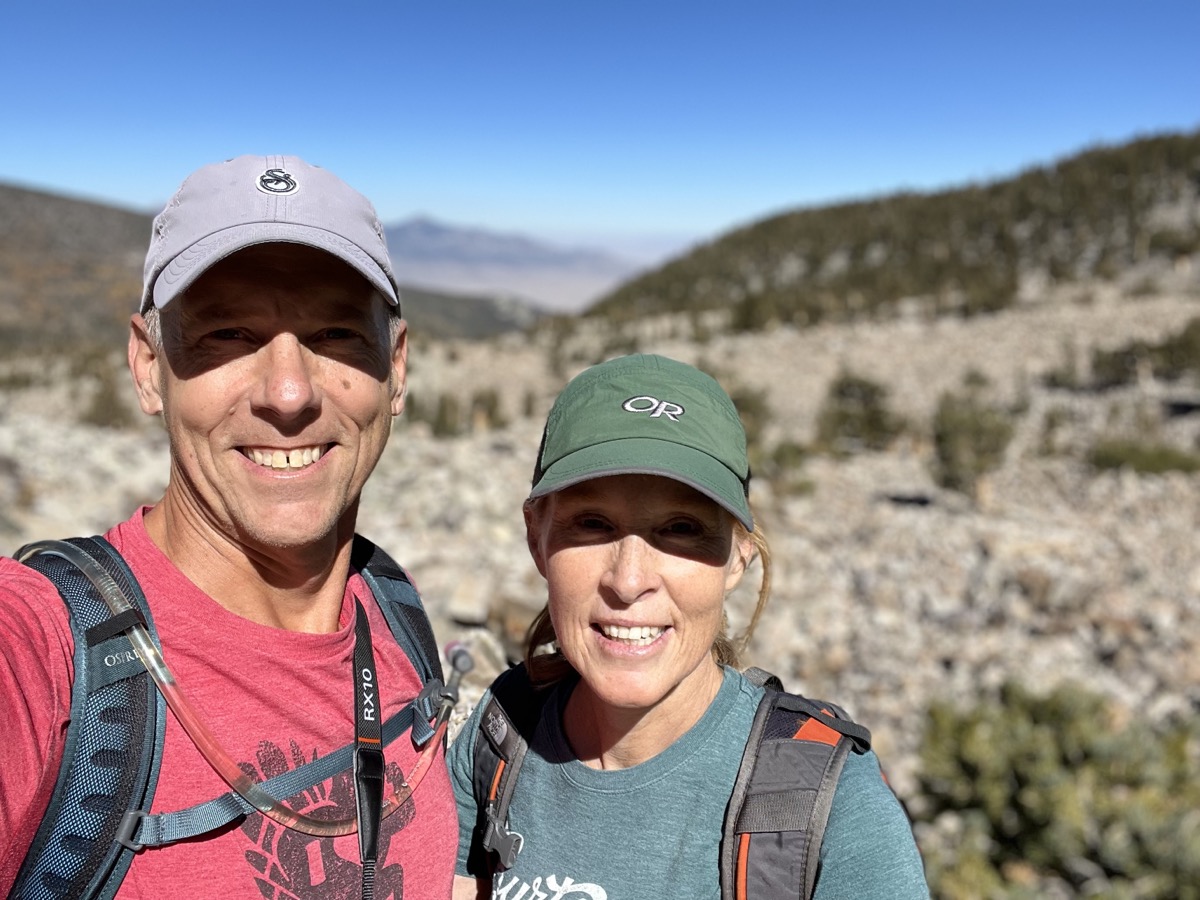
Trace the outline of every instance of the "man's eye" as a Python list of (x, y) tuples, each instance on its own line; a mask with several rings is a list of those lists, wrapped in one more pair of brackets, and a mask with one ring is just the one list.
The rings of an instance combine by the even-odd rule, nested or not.
[(237, 328), (222, 328), (209, 333), (208, 337), (213, 340), (220, 341), (231, 341), (243, 339), (246, 333), (241, 329)]
[(321, 339), (335, 341), (353, 340), (359, 338), (359, 333), (353, 329), (341, 327), (333, 327), (322, 330), (318, 336)]

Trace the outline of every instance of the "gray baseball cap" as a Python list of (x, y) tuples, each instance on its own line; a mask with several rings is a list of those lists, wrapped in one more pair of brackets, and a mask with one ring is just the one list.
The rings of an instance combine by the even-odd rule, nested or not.
[(282, 242), (302, 244), (326, 251), (361, 273), (393, 305), (399, 305), (399, 292), (380, 222), (371, 202), (332, 173), (293, 156), (246, 156), (202, 167), (188, 177), (155, 220), (145, 263), (141, 313), (153, 306), (161, 308), (185, 291), (206, 269), (244, 247), (263, 243)]

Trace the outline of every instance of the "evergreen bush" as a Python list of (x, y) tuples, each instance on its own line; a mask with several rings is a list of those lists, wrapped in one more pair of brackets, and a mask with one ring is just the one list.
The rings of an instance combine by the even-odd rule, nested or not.
[(845, 371), (831, 383), (817, 418), (817, 447), (837, 453), (885, 449), (904, 431), (905, 423), (888, 409), (886, 388), (872, 380)]
[(984, 474), (999, 465), (1013, 433), (1013, 424), (1008, 414), (984, 401), (980, 386), (966, 386), (961, 393), (947, 392), (942, 394), (933, 419), (933, 435), (935, 454), (935, 479), (942, 487), (973, 495), (979, 480)]
[(1195, 714), (1156, 726), (1079, 687), (1067, 686), (1041, 696), (1010, 682), (997, 699), (964, 711), (942, 702), (931, 707), (920, 753), (918, 832), (923, 835), (923, 851), (933, 896), (950, 900), (971, 898), (1104, 897), (1149, 900), (1200, 900), (1200, 718)]
[(1200, 471), (1200, 455), (1165, 444), (1115, 439), (1099, 441), (1089, 453), (1088, 460), (1093, 467), (1103, 470), (1110, 470), (1126, 468), (1142, 474), (1160, 474), (1171, 471), (1190, 473)]

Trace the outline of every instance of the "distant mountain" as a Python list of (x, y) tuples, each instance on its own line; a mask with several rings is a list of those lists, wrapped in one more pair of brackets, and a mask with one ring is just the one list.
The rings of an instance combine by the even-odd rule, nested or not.
[[(92, 344), (120, 347), (127, 332), (127, 322), (141, 289), (141, 271), (153, 215), (0, 183), (0, 352), (44, 346), (54, 348)], [(396, 240), (408, 248), (396, 261), (405, 312), (414, 333), (439, 338), (478, 338), (526, 328), (543, 314), (523, 296), (522, 287), (537, 284), (534, 276), (551, 277), (557, 252), (528, 241), (499, 236), (489, 243), (487, 232), (438, 226), (421, 230), (399, 227)], [(519, 271), (522, 258), (529, 262), (531, 277), (525, 281), (439, 278), (429, 275), (439, 265), (451, 272), (454, 246), (464, 266), (471, 267), (471, 247), (501, 274)], [(568, 273), (563, 283), (575, 288), (577, 271), (594, 271), (583, 254), (562, 253), (561, 271)], [(409, 273), (421, 273), (418, 288)], [(424, 231), (424, 243), (410, 241)], [(429, 264), (423, 262), (422, 252), (431, 254)], [(577, 296), (568, 292), (546, 296)]]
[(558, 312), (577, 311), (635, 273), (639, 267), (635, 263), (591, 249), (564, 247), (539, 242), (524, 236), (448, 225), (423, 216), (384, 229), (397, 272), (405, 282), (464, 292), (502, 294), (523, 298), (542, 308)]

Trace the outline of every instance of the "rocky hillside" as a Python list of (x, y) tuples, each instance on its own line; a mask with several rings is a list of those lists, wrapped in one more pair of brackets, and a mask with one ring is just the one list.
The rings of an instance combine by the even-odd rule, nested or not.
[[(838, 697), (874, 725), (900, 785), (907, 785), (922, 724), (920, 712), (935, 696), (971, 698), (1016, 675), (1046, 684), (1073, 678), (1160, 715), (1200, 705), (1200, 556), (1194, 551), (1200, 481), (1186, 470), (1144, 475), (1130, 468), (1101, 469), (1088, 462), (1088, 450), (1107, 437), (1147, 440), (1197, 452), (1200, 416), (1171, 412), (1193, 395), (1190, 382), (1141, 381), (1103, 391), (1051, 386), (1069, 360), (1135, 343), (1161, 344), (1200, 313), (1200, 280), (1193, 273), (1169, 293), (1137, 299), (1099, 292), (1085, 304), (1062, 302), (963, 320), (896, 322), (873, 326), (839, 325), (715, 337), (702, 345), (670, 335), (670, 320), (646, 328), (639, 345), (707, 366), (738, 396), (751, 397), (765, 422), (757, 447), (806, 447), (792, 462), (764, 464), (751, 495), (775, 550), (774, 606), (750, 656), (811, 692)], [(614, 335), (592, 326), (565, 342), (548, 336), (431, 344), (414, 353), (411, 397), (463, 396), (498, 390), (495, 421), (462, 419), (457, 434), (437, 437), (428, 421), (402, 422), (368, 491), (362, 529), (403, 558), (419, 577), (444, 639), (469, 626), (486, 626), (512, 646), (543, 595), (524, 548), (520, 512), (545, 411), (557, 386), (582, 366), (605, 355)], [(166, 480), (164, 436), (154, 424), (117, 429), (81, 424), (102, 381), (93, 374), (72, 378), (64, 369), (47, 380), (13, 373), (0, 424), (0, 547), (9, 550), (34, 537), (100, 530), (139, 503), (154, 501)], [(931, 422), (940, 396), (982, 376), (990, 402), (1007, 411), (1016, 429), (995, 467), (967, 492), (940, 486)], [(845, 455), (812, 448), (831, 385), (846, 370), (887, 386), (887, 407), (909, 424), (887, 447)]]
[(704, 309), (733, 309), (732, 326), (752, 330), (777, 322), (797, 323), (888, 318), (910, 312), (968, 315), (997, 310), (1040, 296), (1047, 281), (1059, 284), (1110, 277), (1155, 258), (1170, 263), (1200, 251), (1200, 132), (1155, 136), (1113, 147), (1100, 147), (1004, 180), (933, 193), (897, 195), (835, 206), (791, 211), (752, 223), (620, 287), (593, 307), (592, 313), (612, 318)]

